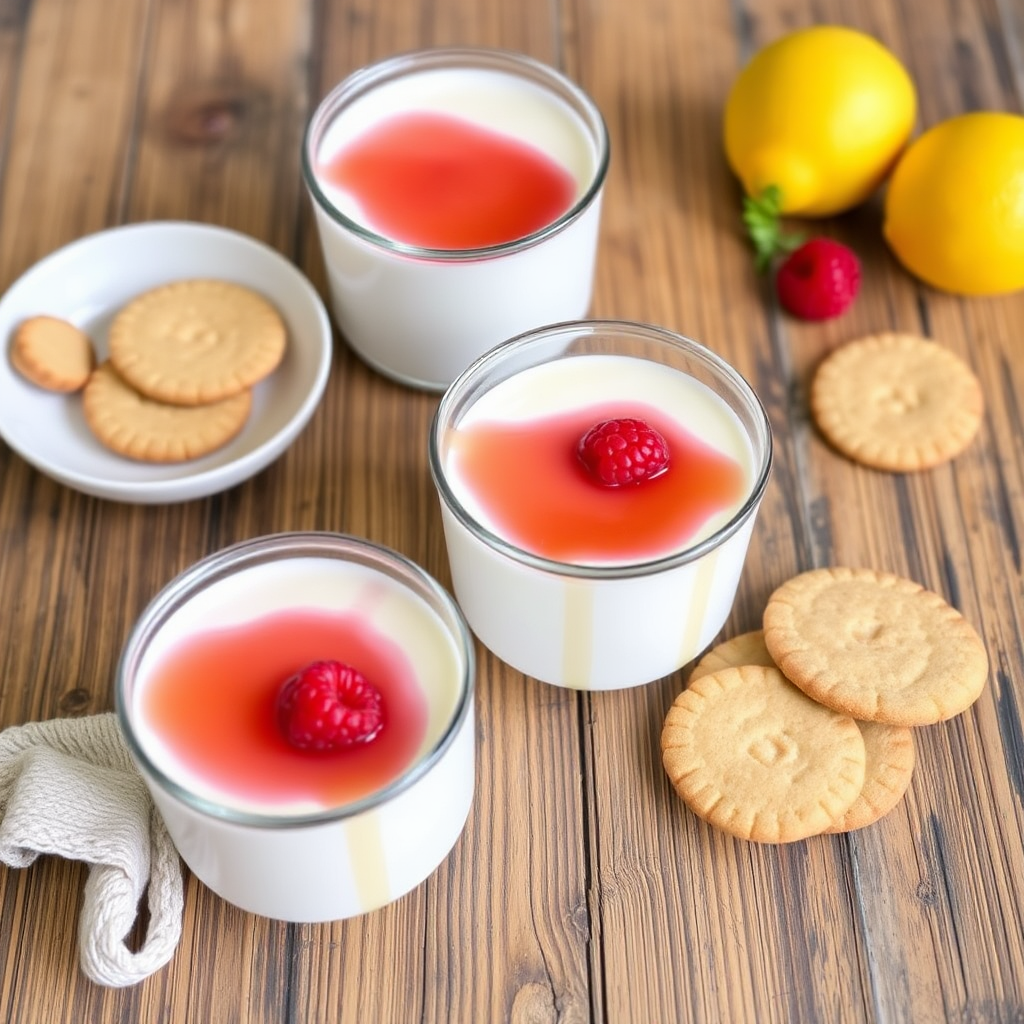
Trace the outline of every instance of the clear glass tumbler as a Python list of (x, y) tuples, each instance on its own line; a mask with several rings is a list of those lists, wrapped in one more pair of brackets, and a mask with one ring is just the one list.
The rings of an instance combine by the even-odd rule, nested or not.
[[(325, 533), (285, 533), (243, 542), (202, 560), (175, 579), (145, 609), (128, 638), (117, 670), (116, 711), (130, 750), (182, 858), (197, 877), (226, 900), (247, 911), (282, 920), (304, 922), (347, 918), (389, 903), (425, 880), (450, 851), (465, 825), (474, 789), (474, 657), (472, 640), (454, 601), (427, 573), (397, 553), (357, 538)], [(212, 630), (251, 626), (277, 612), (298, 610), (362, 617), (408, 656), (427, 707), (425, 733), (412, 759), (383, 786), (341, 806), (316, 806), (308, 802), (236, 794), (177, 755), (145, 701), (147, 687), (170, 650)], [(311, 650), (308, 661), (323, 657)]]
[[(475, 635), (497, 656), (520, 671), (548, 683), (577, 689), (602, 690), (642, 685), (676, 671), (706, 647), (723, 626), (733, 603), (755, 518), (770, 472), (772, 452), (771, 430), (762, 405), (741, 375), (713, 352), (684, 336), (650, 325), (611, 321), (579, 321), (547, 326), (512, 339), (481, 357), (450, 386), (439, 404), (429, 437), (429, 461), (440, 502), (455, 595)], [(743, 466), (742, 493), (686, 542), (639, 561), (609, 559), (581, 565), (545, 556), (505, 534), (457, 470), (459, 428), (476, 418), (500, 419), (515, 424), (585, 408), (614, 408), (624, 405), (659, 406), (660, 414), (677, 420), (700, 439), (713, 440)], [(544, 484), (524, 480), (523, 490)]]
[[(302, 152), (303, 176), (313, 204), (328, 279), (333, 316), (349, 345), (373, 368), (407, 385), (442, 391), (473, 359), (500, 342), (532, 327), (585, 315), (591, 299), (603, 186), (609, 162), (609, 139), (600, 111), (580, 88), (559, 72), (524, 55), (488, 49), (434, 49), (396, 56), (354, 72), (324, 98), (307, 126)], [(559, 216), (527, 235), (475, 248), (428, 248), (403, 242), (376, 229), (353, 198), (333, 185), (326, 170), (341, 147), (393, 116), (426, 113), (453, 117), (538, 150), (570, 172), (576, 185), (570, 205)]]

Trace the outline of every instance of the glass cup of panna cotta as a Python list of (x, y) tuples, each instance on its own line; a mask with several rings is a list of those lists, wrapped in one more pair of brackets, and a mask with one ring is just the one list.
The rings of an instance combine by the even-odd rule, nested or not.
[(442, 391), (477, 357), (503, 340), (539, 325), (585, 316), (591, 301), (603, 186), (609, 161), (609, 141), (603, 118), (591, 99), (563, 74), (524, 55), (485, 49), (434, 49), (396, 56), (353, 73), (324, 98), (307, 127), (302, 150), (303, 175), (313, 203), (335, 320), (348, 345), (372, 367), (404, 384)]
[(128, 746), (182, 858), (197, 878), (242, 910), (285, 921), (310, 922), (349, 918), (385, 905), (422, 883), (451, 851), (467, 820), (474, 788), (474, 656), (471, 636), (453, 599), (423, 570), (395, 552), (343, 534), (291, 532), (240, 543), (202, 560), (165, 587), (145, 610), (128, 638), (117, 672), (116, 709)]
[(731, 609), (772, 462), (772, 433), (762, 404), (740, 374), (708, 348), (663, 328), (635, 323), (594, 320), (551, 325), (516, 337), (479, 358), (451, 386), (440, 401), (429, 435), (429, 464), (439, 498), (455, 596), (473, 632), (490, 651), (517, 670), (547, 683), (580, 690), (608, 690), (642, 685), (670, 674), (694, 658), (719, 633)]

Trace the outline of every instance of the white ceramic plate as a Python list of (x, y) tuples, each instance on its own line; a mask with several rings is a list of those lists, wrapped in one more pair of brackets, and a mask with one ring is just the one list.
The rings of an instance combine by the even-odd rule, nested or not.
[[(327, 313), (314, 288), (295, 266), (262, 242), (224, 228), (188, 222), (150, 222), (119, 227), (82, 238), (47, 256), (21, 276), (0, 299), (0, 437), (28, 462), (61, 483), (88, 494), (117, 501), (152, 504), (186, 501), (216, 493), (247, 479), (277, 459), (307, 423), (323, 393), (331, 363), (331, 332)], [(30, 384), (13, 369), (7, 354), (12, 332), (21, 320), (40, 313), (65, 318), (89, 333), (102, 360), (107, 354), (107, 331), (115, 313), (130, 299), (145, 290), (173, 280), (205, 277), (229, 280), (256, 289), (277, 306), (288, 328), (288, 345), (281, 365), (254, 389), (253, 408), (244, 430), (227, 445), (205, 457), (173, 465), (147, 464), (119, 456), (103, 447), (86, 426), (79, 396), (49, 393)]]

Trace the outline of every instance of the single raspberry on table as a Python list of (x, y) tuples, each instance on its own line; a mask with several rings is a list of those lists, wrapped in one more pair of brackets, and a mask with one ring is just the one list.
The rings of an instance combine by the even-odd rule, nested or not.
[(667, 469), (669, 461), (668, 445), (662, 435), (643, 420), (635, 418), (621, 418), (603, 421), (590, 428), (578, 442), (577, 454), (586, 469), (599, 484), (611, 487), (637, 484), (655, 477)]
[(298, 749), (320, 752), (334, 751), (373, 740), (380, 732), (384, 722), (384, 707), (382, 695), (359, 671), (338, 661), (328, 660), (312, 662), (287, 679), (279, 691), (276, 704), (278, 725), (288, 743)]
[(846, 246), (829, 238), (817, 237), (802, 244), (787, 257), (778, 268), (775, 285), (781, 305), (793, 315), (808, 320), (824, 320), (840, 315), (849, 307), (858, 292), (861, 276), (860, 262), (855, 254)]
[(859, 259), (849, 248), (829, 238), (819, 237), (805, 240), (805, 235), (784, 231), (782, 221), (782, 194), (776, 186), (770, 186), (756, 196), (745, 196), (743, 202), (743, 219), (755, 252), (756, 269), (767, 273), (778, 258), (782, 260), (775, 277), (775, 288), (782, 306), (793, 315), (807, 320), (822, 320), (837, 316), (848, 308), (859, 290), (861, 271)]

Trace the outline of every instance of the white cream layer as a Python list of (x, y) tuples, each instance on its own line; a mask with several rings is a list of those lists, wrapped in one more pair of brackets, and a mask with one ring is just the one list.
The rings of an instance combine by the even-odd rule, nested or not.
[[(466, 429), (479, 422), (522, 422), (593, 405), (642, 404), (651, 406), (715, 450), (735, 460), (742, 469), (746, 483), (738, 499), (707, 520), (685, 546), (692, 547), (727, 523), (747, 500), (754, 477), (754, 457), (749, 438), (735, 412), (707, 385), (680, 371), (652, 360), (618, 355), (582, 355), (533, 366), (506, 379), (482, 395), (466, 412), (456, 429)], [(445, 471), (452, 491), (469, 514), (493, 534), (503, 535), (460, 471), (457, 443), (449, 446)]]
[(300, 814), (324, 810), (320, 804), (257, 802), (222, 788), (181, 761), (160, 736), (158, 726), (146, 718), (143, 699), (149, 674), (174, 646), (196, 633), (243, 624), (275, 612), (307, 608), (320, 613), (356, 613), (407, 653), (429, 707), (426, 733), (414, 761), (421, 758), (436, 745), (453, 719), (465, 665), (458, 647), (437, 614), (418, 596), (388, 576), (372, 568), (328, 558), (302, 557), (270, 562), (239, 571), (199, 591), (175, 612), (152, 640), (141, 660), (129, 709), (138, 741), (157, 767), (182, 788), (216, 804), (237, 810), (265, 814)]
[[(441, 113), (459, 117), (537, 148), (568, 170), (577, 181), (577, 198), (583, 194), (594, 178), (600, 158), (594, 143), (580, 119), (563, 100), (540, 85), (501, 70), (453, 68), (426, 70), (380, 84), (345, 107), (325, 130), (316, 158), (323, 165), (348, 143), (389, 116), (413, 112)], [(368, 223), (355, 196), (334, 186), (317, 175), (326, 196), (339, 211), (359, 223)]]

